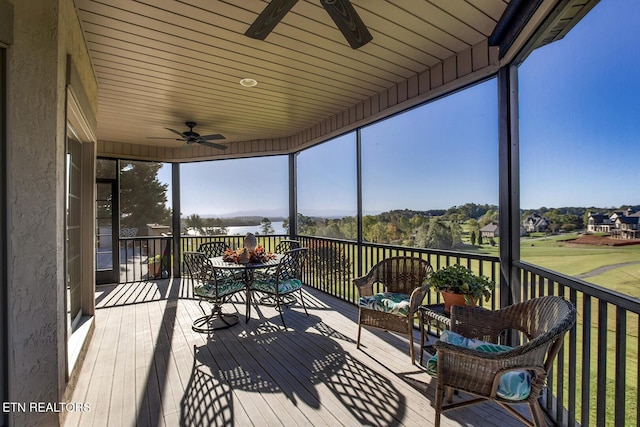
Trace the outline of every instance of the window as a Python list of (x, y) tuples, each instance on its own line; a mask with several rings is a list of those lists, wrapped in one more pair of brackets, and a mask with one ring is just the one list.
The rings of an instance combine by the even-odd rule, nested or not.
[(82, 249), (82, 196), (81, 192), (82, 186), (82, 144), (71, 136), (72, 132), (68, 131), (66, 165), (66, 246), (65, 250), (66, 268), (66, 307), (68, 336), (76, 329), (82, 315), (82, 259), (81, 255)]
[(181, 215), (187, 234), (196, 236), (209, 235), (244, 235), (249, 232), (256, 234), (286, 234), (285, 228), (288, 221), (288, 160), (286, 156), (267, 157), (227, 160), (222, 160), (183, 164), (180, 165), (181, 197)]
[(171, 208), (169, 203), (170, 195), (170, 174), (168, 179), (159, 173), (164, 164), (156, 162), (132, 161), (120, 160), (120, 234), (127, 237), (132, 237), (137, 235), (152, 236), (171, 232), (172, 218)]
[(529, 262), (612, 289), (640, 297), (639, 287), (629, 285), (640, 278), (640, 267), (634, 262), (640, 254), (640, 245), (627, 245), (640, 237), (639, 225), (640, 195), (633, 189), (640, 180), (640, 152), (637, 141), (640, 137), (640, 122), (636, 119), (640, 106), (640, 84), (637, 77), (640, 56), (637, 43), (637, 17), (640, 13), (640, 3), (600, 2), (562, 40), (535, 50), (519, 68), (520, 152), (520, 170), (522, 222), (526, 235), (521, 241), (521, 258)]
[(352, 132), (303, 151), (297, 156), (297, 172), (298, 230), (299, 234), (354, 240), (357, 238), (357, 224), (356, 217), (357, 213), (356, 148), (356, 134)]
[(497, 110), (497, 87), (493, 79), (380, 122), (362, 129), (363, 233), (364, 241), (422, 247), (471, 251), (485, 250), (497, 254), (497, 248), (491, 249), (490, 242), (498, 243), (498, 235), (487, 236), (483, 241), (480, 230), (486, 225), (497, 223), (498, 175)]

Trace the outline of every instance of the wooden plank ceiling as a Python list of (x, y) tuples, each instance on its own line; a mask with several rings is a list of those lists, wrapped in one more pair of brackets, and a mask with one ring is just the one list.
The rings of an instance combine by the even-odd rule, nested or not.
[[(77, 9), (99, 85), (98, 140), (168, 147), (183, 146), (167, 128), (186, 131), (185, 121), (197, 121), (196, 133), (204, 134), (219, 133), (225, 136), (224, 144), (258, 139), (286, 137), (311, 127), (322, 120), (433, 66), (488, 38), (507, 5), (508, 0), (352, 0), (353, 5), (373, 36), (372, 42), (356, 50), (352, 49), (318, 0), (299, 0), (263, 42), (243, 35), (268, 1), (176, 0), (75, 0)], [(243, 77), (258, 80), (258, 86), (246, 88), (238, 83)]]

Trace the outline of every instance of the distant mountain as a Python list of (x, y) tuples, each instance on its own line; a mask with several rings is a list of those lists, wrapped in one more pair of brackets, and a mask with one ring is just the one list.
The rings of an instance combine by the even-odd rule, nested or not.
[(317, 217), (331, 219), (341, 218), (348, 217), (356, 216), (356, 212), (349, 210), (332, 210), (310, 209), (298, 212), (307, 217)]
[[(288, 210), (284, 209), (257, 209), (253, 210), (237, 211), (227, 213), (217, 214), (204, 214), (199, 216), (203, 218), (228, 218), (251, 217), (260, 217), (260, 219), (267, 217), (272, 221), (276, 218), (287, 218), (289, 214)], [(330, 210), (313, 209), (300, 212), (303, 215), (309, 217), (334, 218), (341, 218), (349, 216), (355, 216), (355, 212), (348, 210)]]
[(227, 218), (250, 217), (258, 217), (262, 218), (266, 217), (273, 221), (276, 217), (284, 218), (288, 217), (288, 211), (285, 209), (258, 209), (254, 210), (237, 211), (228, 213), (216, 214), (209, 214), (199, 215), (203, 218)]

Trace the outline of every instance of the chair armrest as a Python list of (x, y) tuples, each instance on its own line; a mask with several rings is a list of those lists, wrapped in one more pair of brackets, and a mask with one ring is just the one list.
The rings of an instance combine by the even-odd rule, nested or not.
[(373, 295), (373, 285), (374, 281), (370, 279), (372, 279), (372, 273), (370, 272), (365, 275), (361, 277), (353, 279), (353, 283), (359, 291), (359, 296), (369, 296)]
[(422, 304), (426, 295), (429, 291), (430, 285), (427, 284), (413, 290), (410, 297), (410, 307), (409, 314), (410, 316), (414, 314)]

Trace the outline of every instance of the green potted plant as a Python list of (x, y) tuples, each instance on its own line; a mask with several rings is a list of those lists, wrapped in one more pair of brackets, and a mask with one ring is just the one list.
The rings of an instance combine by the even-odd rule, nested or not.
[(430, 273), (429, 277), (430, 287), (436, 291), (440, 291), (443, 296), (445, 304), (445, 313), (449, 313), (451, 305), (476, 305), (483, 297), (487, 302), (491, 297), (496, 283), (484, 276), (474, 274), (471, 270), (459, 264), (453, 264)]

